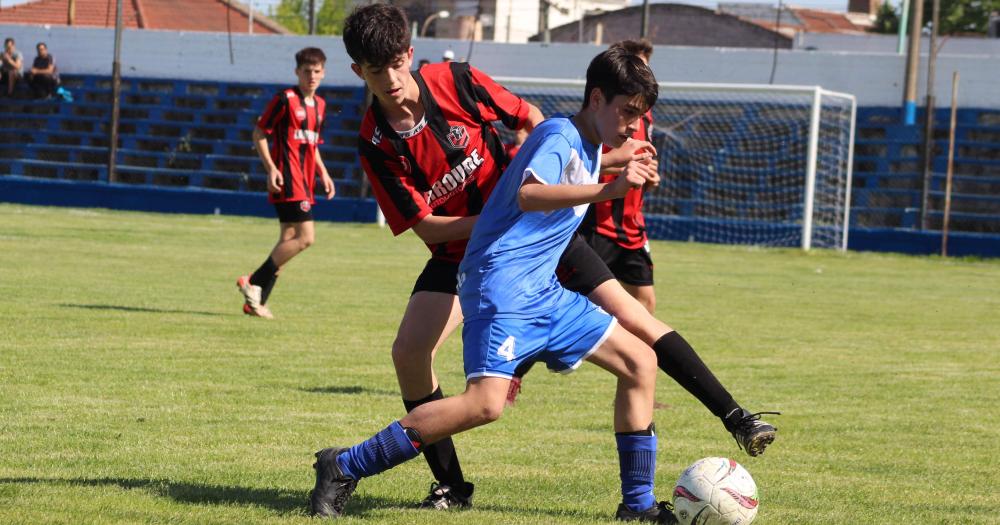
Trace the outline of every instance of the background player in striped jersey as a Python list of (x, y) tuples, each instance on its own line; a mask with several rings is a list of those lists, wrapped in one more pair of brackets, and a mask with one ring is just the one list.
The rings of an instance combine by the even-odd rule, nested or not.
[[(628, 192), (623, 198), (595, 203), (591, 206), (580, 227), (580, 232), (626, 290), (634, 297), (652, 314), (655, 309), (655, 294), (653, 284), (653, 267), (642, 209), (644, 188), (637, 188)], [(646, 40), (625, 40), (612, 44), (610, 48), (619, 48), (640, 58), (648, 65), (654, 47)], [(650, 143), (652, 131), (652, 111), (648, 110), (640, 119), (636, 130), (631, 139)], [(620, 174), (622, 168), (602, 170), (600, 182), (610, 182)], [(627, 148), (619, 148), (616, 152), (605, 146), (605, 155), (615, 155), (619, 152), (628, 154)], [(647, 161), (653, 169), (658, 169), (657, 159), (653, 157)], [(615, 159), (612, 164), (620, 163), (622, 159)]]
[[(315, 202), (314, 188), (317, 171), (320, 176), (323, 190), (328, 199), (333, 197), (335, 191), (334, 184), (321, 158), (318, 147), (323, 142), (321, 135), (326, 102), (315, 94), (325, 74), (325, 55), (321, 49), (308, 47), (295, 54), (298, 85), (284, 90), (274, 96), (257, 122), (252, 139), (267, 173), (268, 199), (275, 207), (280, 225), (280, 237), (266, 260), (253, 274), (238, 277), (237, 285), (244, 297), (243, 311), (248, 315), (270, 318), (274, 317), (266, 304), (281, 269), (294, 257), (314, 243), (315, 233), (312, 206)], [(268, 138), (272, 139), (269, 149)]]

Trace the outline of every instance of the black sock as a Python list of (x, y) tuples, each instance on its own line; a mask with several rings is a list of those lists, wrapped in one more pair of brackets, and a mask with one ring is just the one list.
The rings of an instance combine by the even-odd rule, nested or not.
[(662, 336), (653, 346), (659, 367), (706, 406), (713, 414), (721, 419), (739, 407), (727, 390), (720, 383), (688, 343), (675, 331)]
[(261, 298), (261, 304), (265, 304), (274, 286), (279, 268), (275, 263), (272, 257), (269, 256), (265, 262), (250, 276), (250, 284), (261, 287), (262, 291)]
[(261, 303), (262, 305), (266, 304), (269, 297), (279, 275), (275, 274), (262, 286), (261, 299)]
[[(422, 448), (422, 452), (434, 476), (439, 483), (449, 485), (452, 489), (464, 494), (466, 490), (466, 484), (453, 443), (452, 437), (448, 437)], [(440, 387), (426, 397), (416, 401), (403, 400), (405, 408), (409, 412), (423, 404), (444, 398)]]

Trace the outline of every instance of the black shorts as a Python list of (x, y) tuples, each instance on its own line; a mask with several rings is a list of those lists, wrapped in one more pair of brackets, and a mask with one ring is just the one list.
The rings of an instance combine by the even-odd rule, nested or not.
[(646, 247), (635, 249), (630, 249), (622, 247), (613, 240), (602, 235), (595, 234), (584, 237), (590, 246), (607, 266), (616, 278), (623, 283), (635, 286), (653, 286), (653, 263), (649, 252)]
[(277, 213), (280, 223), (300, 223), (314, 220), (313, 216), (311, 203), (307, 200), (301, 201), (281, 202), (273, 204)]
[(564, 288), (586, 296), (600, 285), (615, 278), (613, 273), (579, 233), (574, 233), (570, 242), (560, 258), (556, 271), (557, 277)]
[(425, 267), (417, 279), (410, 296), (421, 291), (445, 293), (457, 296), (457, 279), (459, 263), (444, 261), (432, 258), (426, 263)]

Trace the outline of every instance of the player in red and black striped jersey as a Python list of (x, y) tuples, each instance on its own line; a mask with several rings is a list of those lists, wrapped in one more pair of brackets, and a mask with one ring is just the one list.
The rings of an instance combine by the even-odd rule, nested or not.
[[(457, 270), (474, 223), (508, 161), (504, 147), (491, 122), (499, 120), (512, 129), (531, 129), (544, 118), (539, 110), (495, 83), (489, 76), (463, 62), (429, 64), (411, 72), (413, 55), (406, 17), (397, 7), (379, 4), (359, 8), (345, 21), (344, 40), (354, 70), (374, 95), (372, 104), (362, 121), (358, 146), (361, 163), (392, 232), (398, 235), (411, 228), (429, 247), (432, 255), (416, 281), (391, 351), (406, 411), (443, 397), (431, 364), (438, 347), (463, 320), (457, 298)], [(423, 453), (437, 481), (422, 507), (443, 509), (471, 504), (473, 485), (465, 481), (451, 438), (426, 446)]]
[(294, 257), (314, 243), (315, 231), (311, 209), (315, 202), (315, 181), (317, 172), (321, 179), (322, 189), (328, 199), (334, 197), (334, 184), (321, 159), (318, 147), (322, 142), (321, 134), (326, 102), (315, 94), (325, 74), (325, 54), (319, 48), (305, 48), (296, 54), (298, 85), (282, 90), (274, 96), (258, 120), (253, 132), (253, 141), (267, 173), (268, 199), (274, 206), (280, 223), (280, 237), (267, 259), (253, 274), (241, 276), (236, 283), (244, 297), (244, 312), (249, 315), (267, 318), (273, 317), (266, 304), (281, 269)]
[[(605, 263), (624, 288), (651, 313), (655, 311), (655, 294), (653, 286), (653, 267), (642, 209), (644, 188), (632, 189), (624, 198), (592, 204), (579, 229), (580, 233)], [(652, 112), (648, 111), (639, 121), (639, 125), (628, 144), (620, 150), (638, 147), (652, 142)], [(648, 65), (653, 49), (648, 41), (627, 40), (612, 44), (639, 57)], [(601, 171), (600, 182), (611, 182), (619, 176), (621, 168)], [(646, 161), (653, 169), (659, 169), (655, 155)], [(616, 155), (606, 146), (604, 154)]]

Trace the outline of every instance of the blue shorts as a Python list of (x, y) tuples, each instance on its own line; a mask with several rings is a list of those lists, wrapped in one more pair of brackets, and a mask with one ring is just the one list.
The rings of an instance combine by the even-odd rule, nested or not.
[(575, 369), (604, 342), (615, 326), (615, 319), (581, 295), (560, 288), (557, 305), (552, 311), (531, 319), (496, 317), (466, 320), (463, 329), (464, 363), (467, 380), (479, 377), (494, 377), (511, 378), (520, 363), (533, 360), (543, 361), (551, 371), (567, 373)]

